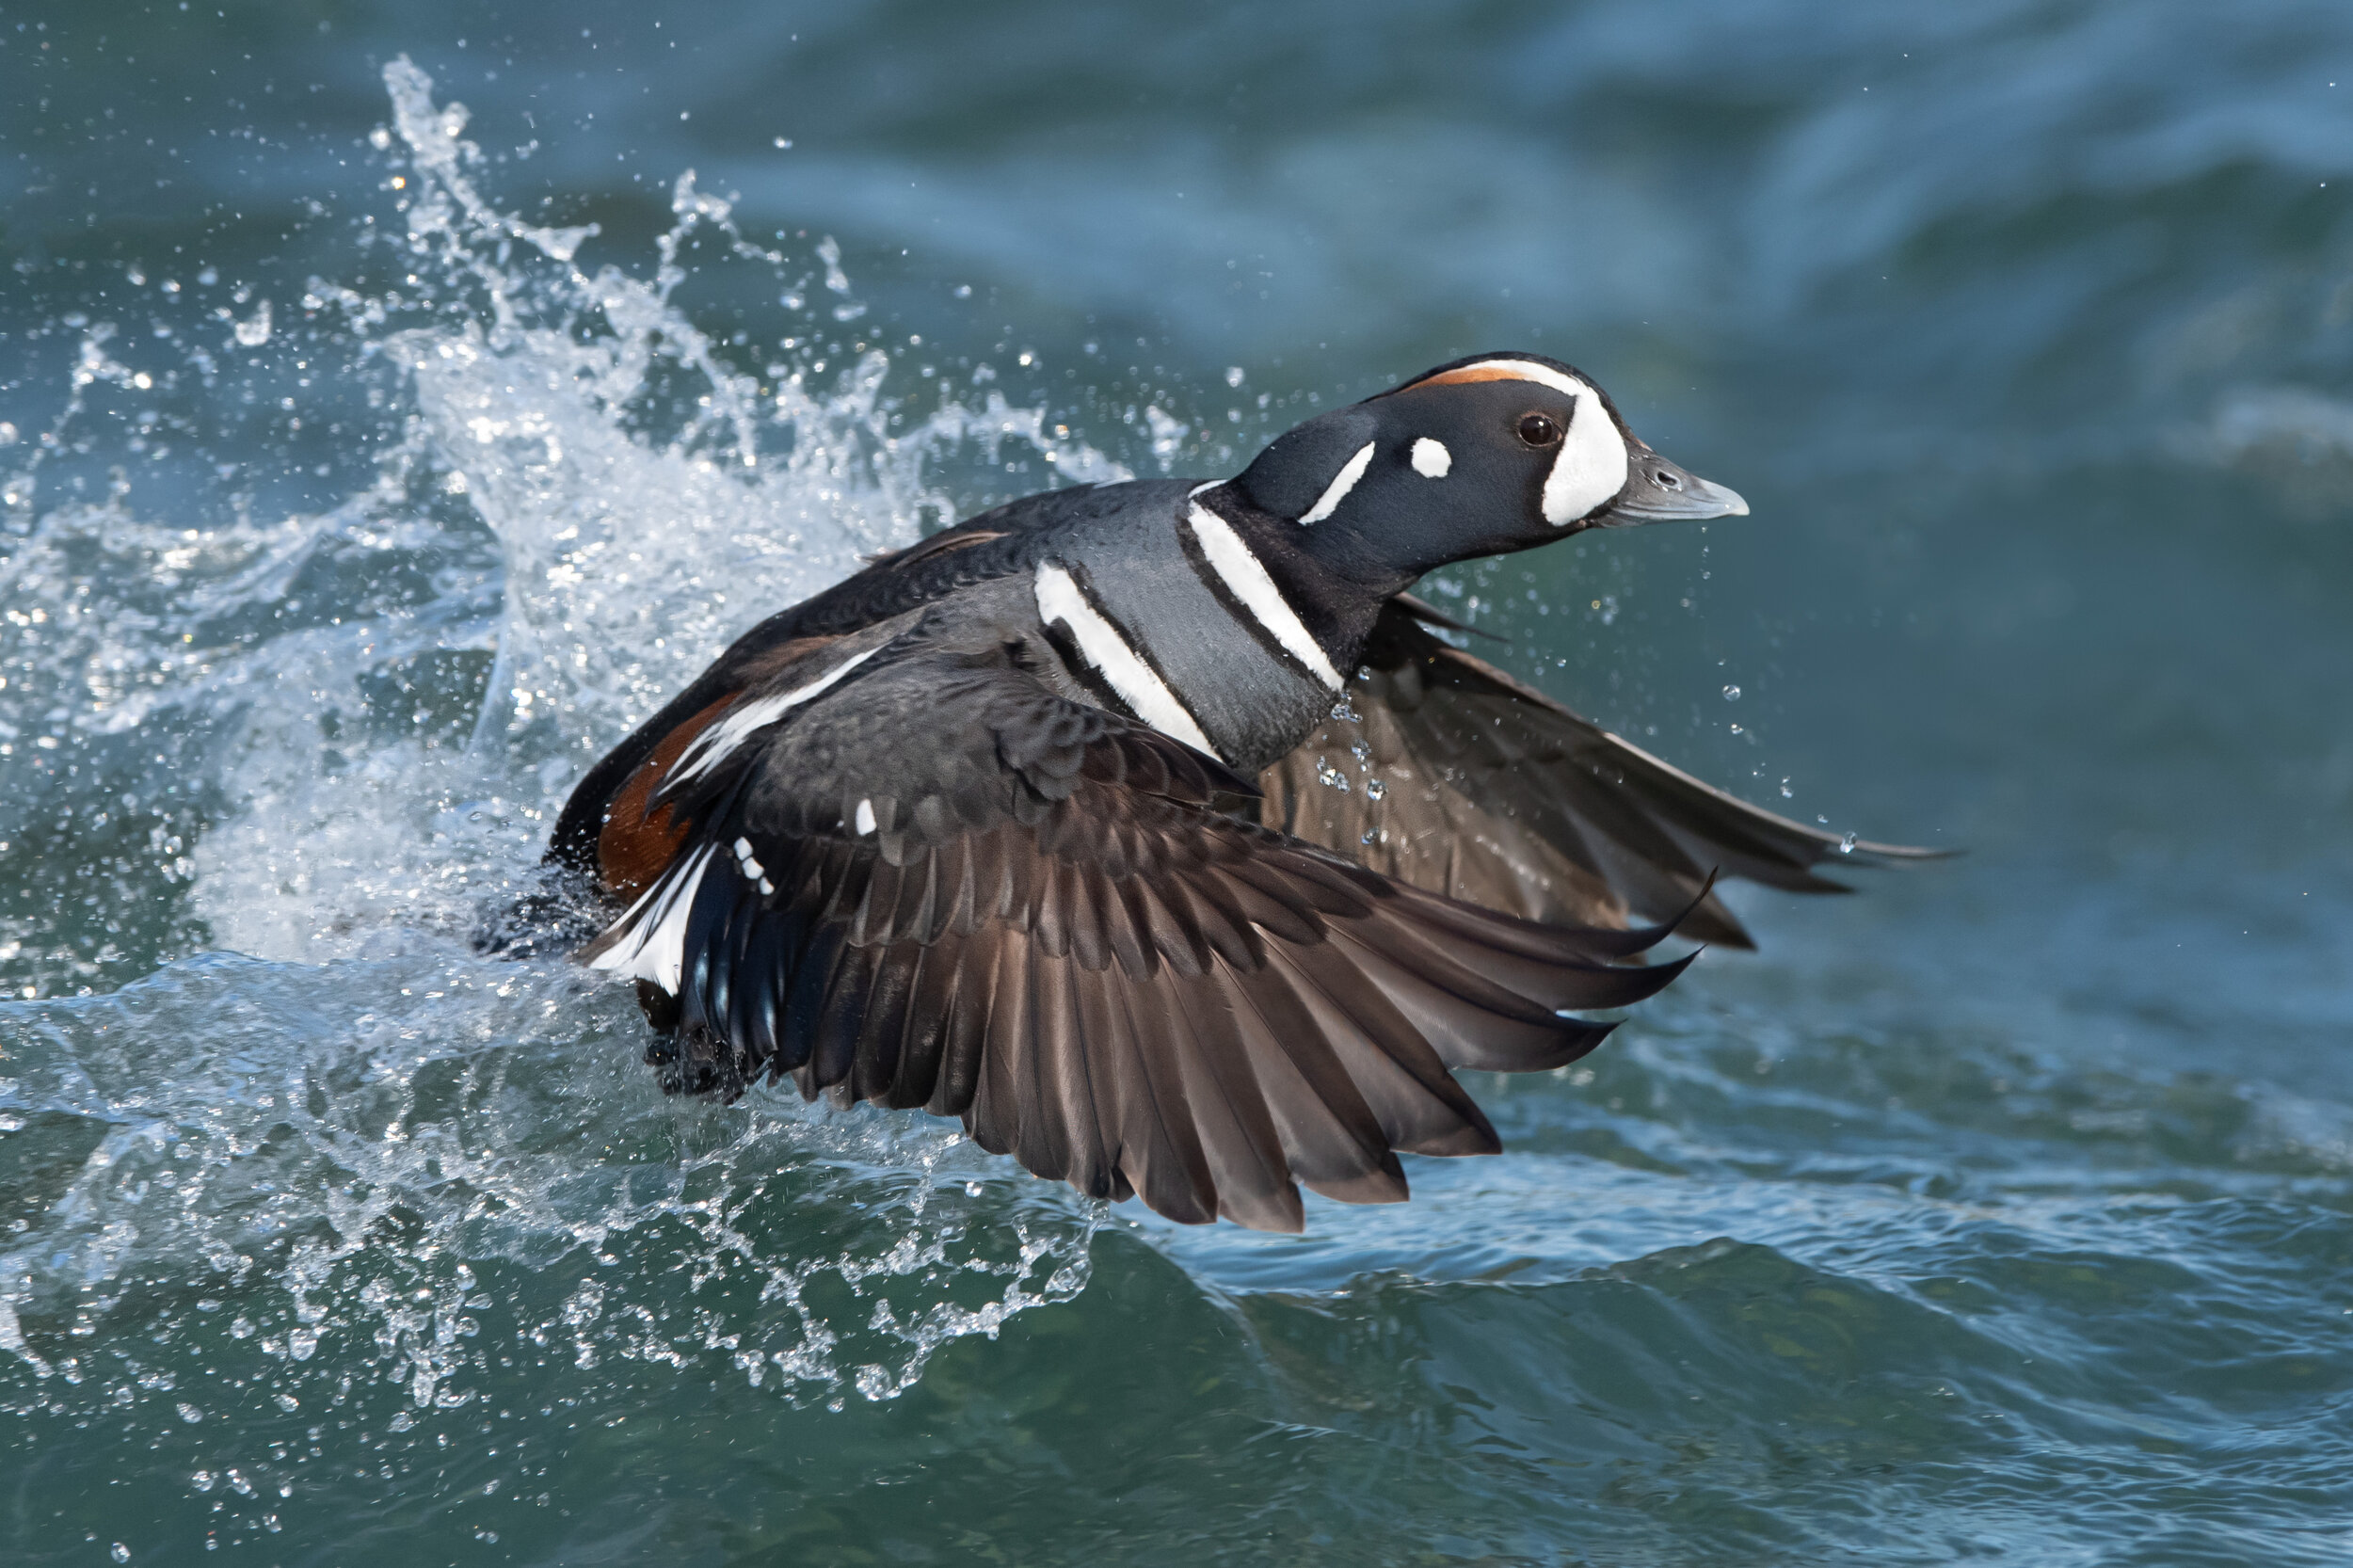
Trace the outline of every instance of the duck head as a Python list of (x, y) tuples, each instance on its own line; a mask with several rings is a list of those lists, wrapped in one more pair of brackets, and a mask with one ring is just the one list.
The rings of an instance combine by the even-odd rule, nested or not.
[(1309, 421), (1275, 440), (1231, 485), (1243, 500), (1261, 512), (1294, 520), (1306, 534), (1305, 548), (1337, 565), (1384, 568), (1406, 583), (1439, 565), (1540, 546), (1587, 529), (1747, 514), (1744, 500), (1660, 456), (1632, 434), (1606, 393), (1583, 374), (1563, 362), (1528, 353), (1480, 355), (1436, 368), (1398, 388)]

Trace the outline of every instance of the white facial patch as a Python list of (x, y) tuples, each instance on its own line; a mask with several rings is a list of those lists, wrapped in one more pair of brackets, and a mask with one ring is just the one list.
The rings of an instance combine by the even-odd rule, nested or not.
[(1409, 457), (1414, 470), (1422, 476), (1434, 479), (1446, 477), (1451, 468), (1451, 454), (1443, 443), (1429, 438), (1416, 440)]
[(1260, 563), (1228, 523), (1196, 504), (1190, 509), (1189, 523), (1208, 561), (1226, 587), (1279, 643), (1333, 691), (1341, 690), (1343, 680)]
[(1116, 628), (1090, 603), (1067, 570), (1048, 561), (1038, 567), (1033, 592), (1041, 619), (1048, 626), (1059, 622), (1068, 627), (1083, 659), (1103, 677), (1117, 696), (1141, 719), (1155, 729), (1212, 757), (1219, 756), (1201, 728), (1144, 658), (1123, 639)]
[(1625, 487), (1629, 470), (1625, 442), (1592, 391), (1587, 388), (1572, 406), (1569, 424), (1560, 452), (1545, 481), (1542, 497), (1544, 518), (1555, 527), (1566, 526), (1609, 502)]
[(1368, 442), (1348, 460), (1315, 504), (1296, 520), (1303, 525), (1311, 525), (1329, 518), (1365, 473), (1375, 452), (1375, 444)]

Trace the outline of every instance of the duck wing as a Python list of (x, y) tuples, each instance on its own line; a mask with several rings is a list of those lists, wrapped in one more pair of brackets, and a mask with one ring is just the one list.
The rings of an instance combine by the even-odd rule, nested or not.
[(552, 835), (548, 862), (576, 872), (591, 870), (600, 829), (617, 793), (664, 741), (713, 707), (842, 639), (901, 617), (973, 585), (1032, 569), (1043, 539), (1135, 507), (1169, 506), (1194, 482), (1163, 480), (1078, 486), (1016, 500), (904, 548), (870, 558), (862, 570), (761, 621), (741, 635), (705, 672), (599, 761), (575, 787)]
[(578, 957), (590, 967), (634, 978), (665, 1040), (651, 1052), (671, 1089), (735, 1095), (762, 1075), (817, 1093), (958, 1117), (980, 1144), (1100, 1199), (1135, 1195), (1176, 1221), (1300, 1229), (1299, 1183), (1345, 1202), (1401, 1201), (1408, 1190), (1397, 1151), (1475, 1155), (1499, 1147), (1493, 1128), (1451, 1075), (1455, 1069), (1537, 1070), (1576, 1061), (1609, 1031), (1561, 1010), (1624, 1006), (1657, 992), (1683, 965), (1626, 965), (1665, 933), (1543, 926), (1447, 899), (1234, 815), (1249, 781), (1156, 730), (1060, 696), (1041, 677), (1046, 645), (1008, 633), (949, 646), (920, 630), (881, 628), (827, 644), (661, 739), (616, 796), (600, 844), (607, 885), (633, 902)]
[(1264, 822), (1289, 835), (1353, 856), (1388, 877), (1447, 896), (1552, 924), (1620, 926), (1669, 917), (1699, 901), (1676, 929), (1691, 938), (1752, 948), (1751, 937), (1706, 885), (1714, 873), (1804, 893), (1850, 890), (1815, 871), (1824, 863), (1876, 866), (1937, 857), (1945, 852), (1852, 840), (1759, 809), (1662, 761), (1477, 657), (1439, 640), (1424, 623), (1453, 624), (1402, 595), (1384, 607), (1360, 662), (1370, 677), (1347, 688), (1356, 721), (1333, 720), (1260, 776)]

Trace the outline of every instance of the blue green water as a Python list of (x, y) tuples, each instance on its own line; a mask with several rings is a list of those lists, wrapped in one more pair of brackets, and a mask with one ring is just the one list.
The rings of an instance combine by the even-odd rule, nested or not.
[[(2336, 1563), (2353, 1545), (2353, 11), (2340, 3), (1638, 4), (1178, 8), (172, 1), (0, 8), (0, 1560), (11, 1563)], [(1597, 538), (1442, 577), (1433, 597), (1513, 641), (1503, 662), (1664, 755), (1781, 811), (1967, 855), (1830, 901), (1738, 894), (1762, 952), (1713, 952), (1572, 1073), (1476, 1083), (1510, 1148), (1497, 1160), (1411, 1162), (1412, 1206), (1355, 1210), (1311, 1199), (1305, 1239), (1179, 1228), (1033, 1180), (916, 1117), (662, 1098), (632, 998), (558, 964), (477, 960), (466, 933), (533, 857), (571, 780), (741, 627), (940, 519), (1071, 479), (1230, 471), (1274, 430), (1449, 357), (1511, 345), (1579, 362), (1660, 450), (1750, 497), (1749, 520)]]

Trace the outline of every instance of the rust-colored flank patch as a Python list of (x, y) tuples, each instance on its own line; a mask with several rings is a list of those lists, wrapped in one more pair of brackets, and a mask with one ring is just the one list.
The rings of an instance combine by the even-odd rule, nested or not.
[(742, 696), (741, 691), (728, 694), (671, 730), (611, 801), (598, 841), (599, 871), (605, 887), (617, 897), (633, 898), (667, 867), (686, 835), (686, 825), (673, 823), (671, 807), (665, 805), (648, 814), (646, 804), (662, 778), (694, 739)]

